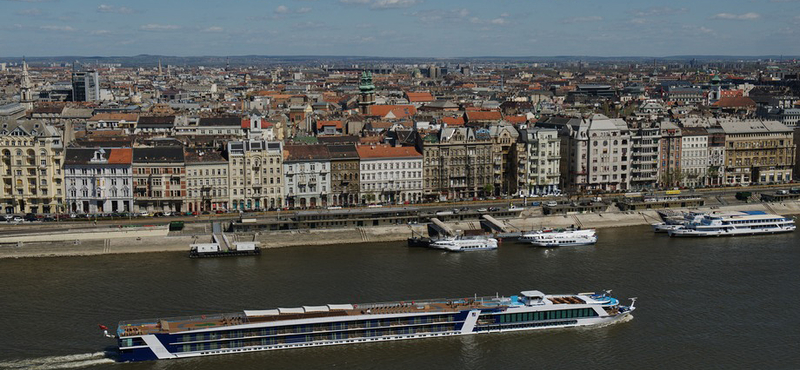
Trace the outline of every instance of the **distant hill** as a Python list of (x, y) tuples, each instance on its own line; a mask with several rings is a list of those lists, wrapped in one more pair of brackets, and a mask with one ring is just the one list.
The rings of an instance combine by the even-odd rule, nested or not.
[[(78, 62), (88, 65), (105, 63), (120, 64), (126, 67), (154, 67), (161, 59), (162, 65), (223, 67), (228, 63), (232, 66), (263, 66), (283, 64), (288, 65), (317, 65), (321, 64), (344, 65), (353, 65), (419, 63), (444, 62), (463, 63), (492, 63), (571, 62), (581, 61), (588, 62), (627, 62), (678, 61), (719, 62), (741, 61), (750, 62), (769, 60), (790, 60), (800, 58), (799, 56), (773, 55), (744, 56), (708, 55), (680, 55), (659, 57), (645, 56), (623, 56), (609, 57), (587, 56), (494, 56), (439, 58), (434, 57), (428, 58), (416, 57), (412, 58), (394, 57), (303, 55), (291, 56), (242, 55), (236, 56), (173, 56), (141, 54), (133, 56), (66, 56), (32, 57), (25, 58), (31, 64), (58, 64)], [(9, 62), (20, 62), (22, 57), (0, 57), (0, 61)]]

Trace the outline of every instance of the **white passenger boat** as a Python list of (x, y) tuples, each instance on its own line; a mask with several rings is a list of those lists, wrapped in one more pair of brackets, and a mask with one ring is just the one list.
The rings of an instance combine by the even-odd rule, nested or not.
[(459, 238), (451, 238), (440, 240), (430, 244), (430, 247), (453, 252), (473, 251), (482, 250), (491, 250), (499, 248), (497, 239), (486, 237), (461, 237)]
[(549, 247), (572, 246), (596, 244), (597, 240), (597, 236), (595, 230), (591, 229), (577, 230), (572, 229), (570, 230), (565, 230), (543, 231), (524, 235), (519, 240), (527, 241), (536, 246)]
[(742, 211), (740, 212), (730, 212), (706, 214), (696, 218), (692, 221), (685, 223), (683, 228), (668, 231), (669, 236), (683, 237), (692, 236), (702, 237), (713, 236), (734, 236), (778, 233), (795, 231), (796, 227), (794, 220), (780, 215), (770, 214), (760, 211)]

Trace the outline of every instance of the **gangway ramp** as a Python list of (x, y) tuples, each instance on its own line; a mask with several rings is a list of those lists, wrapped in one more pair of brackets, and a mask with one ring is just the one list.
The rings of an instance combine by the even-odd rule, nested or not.
[(482, 215), (481, 218), (482, 218), (480, 222), (482, 227), (489, 229), (489, 231), (499, 232), (506, 233), (511, 232), (506, 225), (493, 217), (489, 215)]
[(226, 235), (223, 233), (217, 234), (215, 232), (212, 236), (213, 243), (217, 244), (222, 248), (227, 251), (231, 251), (231, 246)]
[(437, 218), (431, 218), (431, 222), (428, 226), (429, 230), (429, 235), (454, 236), (456, 235), (455, 231), (450, 227)]

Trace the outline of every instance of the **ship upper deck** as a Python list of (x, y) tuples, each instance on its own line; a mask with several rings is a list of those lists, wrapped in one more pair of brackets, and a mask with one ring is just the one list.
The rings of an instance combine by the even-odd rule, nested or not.
[(340, 317), (344, 321), (350, 316), (436, 314), (434, 313), (450, 314), (473, 309), (486, 310), (504, 310), (515, 307), (546, 305), (581, 304), (603, 304), (585, 295), (542, 295), (534, 298), (525, 294), (532, 292), (541, 293), (536, 291), (523, 292), (523, 296), (499, 297), (499, 296), (440, 299), (416, 300), (361, 304), (331, 304), (320, 306), (307, 306), (292, 308), (281, 308), (266, 310), (246, 310), (242, 312), (232, 313), (126, 321), (119, 322), (117, 334), (121, 337), (151, 334), (170, 334), (191, 331), (228, 328), (232, 330), (234, 326), (273, 322)]

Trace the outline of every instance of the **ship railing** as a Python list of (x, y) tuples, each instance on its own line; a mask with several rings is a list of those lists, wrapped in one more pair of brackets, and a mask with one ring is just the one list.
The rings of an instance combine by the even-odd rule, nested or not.
[(500, 304), (498, 297), (492, 296), (480, 296), (478, 297), (452, 298), (439, 298), (420, 300), (398, 301), (363, 304), (354, 305), (354, 308), (359, 310), (378, 309), (387, 309), (407, 307), (411, 308), (415, 308), (438, 304), (442, 304), (454, 306), (477, 305), (483, 305), (494, 306)]
[(144, 319), (129, 321), (120, 321), (118, 325), (120, 328), (129, 326), (134, 327), (139, 327), (144, 326), (149, 327), (158, 328), (162, 321), (165, 321), (170, 324), (185, 322), (195, 322), (218, 321), (226, 320), (231, 324), (233, 323), (233, 319), (238, 319), (240, 323), (247, 323), (248, 321), (246, 316), (241, 313), (230, 313), (226, 314), (221, 314), (199, 315), (174, 317), (151, 319)]

